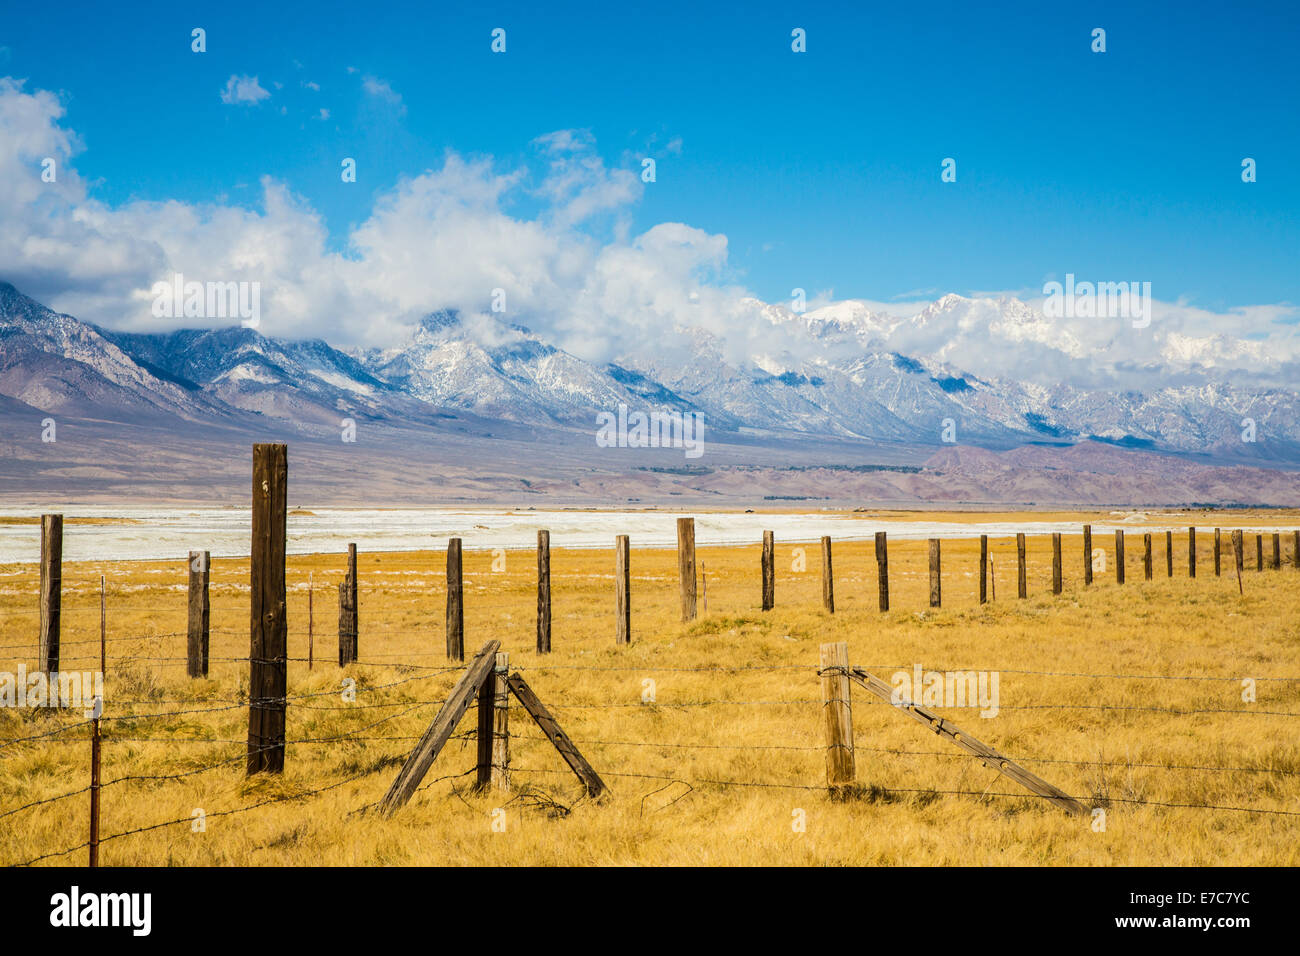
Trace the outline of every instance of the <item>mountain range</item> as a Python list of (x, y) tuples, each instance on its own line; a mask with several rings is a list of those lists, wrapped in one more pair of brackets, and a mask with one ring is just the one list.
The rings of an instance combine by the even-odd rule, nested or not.
[[(1044, 347), (1075, 362), (1085, 356), (1043, 316), (1017, 300), (943, 296), (909, 319), (885, 315), (853, 301), (801, 313), (749, 299), (753, 346), (744, 349), (704, 328), (665, 330), (674, 347), (633, 350), (605, 363), (585, 360), (498, 316), (431, 311), (403, 344), (389, 348), (336, 348), (321, 340), (280, 340), (243, 327), (140, 333), (113, 331), (51, 310), (0, 281), (0, 444), (7, 452), (0, 493), (20, 496), (67, 479), (83, 495), (129, 486), (129, 480), (94, 481), (95, 467), (130, 468), (132, 443), (151, 442), (149, 457), (189, 462), (195, 448), (215, 449), (270, 436), (310, 443), (327, 461), (353, 451), (371, 456), (371, 467), (356, 465), (356, 491), (401, 498), (388, 478), (401, 463), (463, 471), (472, 460), (496, 476), (481, 487), (469, 481), (455, 497), (503, 501), (539, 482), (576, 501), (653, 499), (700, 495), (742, 500), (758, 469), (780, 493), (758, 495), (763, 499), (852, 500), (871, 489), (891, 500), (1152, 503), (1193, 500), (1299, 504), (1292, 467), (1300, 465), (1300, 392), (1292, 388), (1245, 385), (1187, 366), (1156, 391), (970, 373), (944, 347), (950, 329), (979, 330), (1041, 368)], [(674, 449), (599, 449), (594, 442), (596, 415), (622, 407), (702, 415), (708, 453), (689, 463)], [(52, 466), (50, 449), (32, 449), (47, 418), (80, 443)], [(1179, 498), (1167, 498), (1137, 478), (1152, 468), (1180, 474)], [(1090, 481), (1008, 482), (1006, 470), (1093, 476)], [(951, 499), (925, 476), (962, 473), (965, 498)], [(337, 448), (347, 419), (356, 425), (355, 449)], [(900, 340), (918, 343), (912, 355), (898, 350)]]

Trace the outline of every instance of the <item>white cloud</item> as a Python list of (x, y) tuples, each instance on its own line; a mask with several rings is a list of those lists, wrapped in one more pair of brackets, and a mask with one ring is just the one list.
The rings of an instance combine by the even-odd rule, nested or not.
[[(367, 94), (382, 100), (392, 105), (401, 113), (405, 113), (405, 106), (400, 95), (395, 91), (387, 81), (371, 75), (364, 75), (362, 82), (362, 88)], [(350, 67), (348, 72), (354, 72)]]
[[(536, 138), (531, 159), (518, 167), (449, 152), (440, 163), (379, 193), (368, 216), (349, 232), (344, 253), (334, 251), (322, 216), (278, 180), (263, 176), (254, 209), (228, 203), (130, 202), (114, 206), (95, 200), (72, 164), (82, 145), (61, 123), (65, 111), (56, 96), (0, 77), (0, 277), (54, 308), (112, 327), (151, 331), (174, 325), (150, 314), (152, 284), (180, 272), (197, 281), (260, 281), (264, 333), (286, 337), (321, 337), (338, 344), (393, 345), (405, 338), (422, 314), (444, 307), (485, 315), (497, 288), (506, 291), (507, 320), (529, 326), (552, 342), (592, 361), (647, 354), (665, 362), (692, 355), (692, 329), (711, 332), (734, 362), (758, 354), (816, 360), (802, 327), (818, 316), (863, 322), (869, 333), (851, 348), (882, 348), (941, 360), (977, 375), (1036, 381), (1151, 386), (1209, 371), (1250, 385), (1285, 380), (1300, 361), (1300, 313), (1289, 304), (1257, 305), (1217, 312), (1157, 300), (1147, 329), (1120, 320), (1048, 319), (1030, 298), (1023, 304), (996, 296), (877, 302), (834, 302), (832, 290), (809, 290), (808, 315), (788, 314), (788, 300), (765, 309), (729, 278), (727, 237), (680, 223), (661, 223), (634, 235), (627, 224), (643, 189), (634, 170), (605, 167), (588, 132), (563, 131)], [(57, 182), (41, 182), (42, 158), (57, 162)]]
[(237, 75), (232, 74), (220, 94), (221, 101), (226, 104), (233, 105), (253, 105), (265, 99), (269, 98), (271, 94), (260, 85), (257, 76)]

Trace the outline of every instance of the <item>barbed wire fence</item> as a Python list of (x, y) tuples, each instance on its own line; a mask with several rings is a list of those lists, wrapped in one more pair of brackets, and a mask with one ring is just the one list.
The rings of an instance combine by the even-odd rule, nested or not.
[[(126, 773), (95, 785), (102, 791), (133, 784), (177, 782), (233, 767), (259, 750), (359, 742), (395, 744), (394, 750), (373, 766), (322, 785), (276, 795), (241, 806), (206, 812), (205, 817), (235, 816), (275, 803), (312, 798), (371, 776), (388, 767), (420, 735), (371, 733), (382, 726), (447, 702), (444, 698), (408, 698), (328, 703), (340, 690), (332, 689), (271, 697), (170, 697), (159, 693), (140, 699), (114, 700), (112, 713), (99, 717), (110, 730), (102, 738), (104, 744), (155, 742), (171, 745), (248, 747), (237, 754), (174, 773)], [(679, 740), (617, 739), (578, 735), (574, 743), (599, 755), (604, 776), (659, 785), (640, 796), (641, 805), (673, 784), (688, 788), (654, 813), (680, 802), (688, 793), (715, 788), (827, 792), (813, 768), (790, 780), (733, 779), (688, 773), (652, 773), (637, 769), (626, 755), (659, 749), (687, 755), (720, 753), (787, 754), (824, 757), (827, 747), (813, 742), (691, 742)], [(381, 711), (391, 708), (395, 711), (349, 731), (329, 735), (290, 737), (267, 748), (255, 748), (246, 739), (138, 735), (151, 722), (226, 714), (268, 704), (291, 707), (291, 711)], [(764, 698), (702, 697), (696, 699), (571, 701), (562, 690), (549, 695), (559, 716), (614, 710), (695, 711), (704, 708), (759, 708), (784, 715), (800, 708), (816, 714), (825, 702), (819, 697)], [(655, 672), (741, 676), (752, 673), (783, 674), (796, 686), (816, 686), (805, 682), (819, 671), (807, 665), (749, 664), (675, 667), (652, 664), (633, 666), (537, 663), (526, 672), (616, 674)], [(1000, 705), (1008, 711), (1084, 711), (1150, 713), (1181, 717), (1208, 715), (1282, 719), (1300, 717), (1300, 712), (1252, 707), (1158, 706), (1118, 703), (1026, 703)], [(1091, 760), (1016, 754), (1024, 763), (1124, 770), (1140, 769), (1175, 774), (1250, 774), (1294, 778), (1300, 770), (1286, 767)], [(378, 694), (461, 671), (461, 665), (419, 664), (412, 659), (444, 656), (442, 651), (371, 653), (347, 666), (396, 670), (407, 675), (375, 685), (357, 683), (360, 694)], [(1240, 678), (1205, 674), (1137, 674), (963, 666), (946, 670), (980, 670), (1054, 679), (1099, 681), (1238, 682)], [(38, 733), (0, 739), (0, 761), (33, 745), (82, 744), (92, 720), (78, 720)], [(1276, 807), (1149, 799), (1105, 795), (1105, 803), (1295, 817), (1300, 811)], [(879, 786), (873, 789), (874, 798), (888, 800), (897, 795), (933, 795), (1032, 800), (1037, 794), (983, 789)], [(146, 664), (157, 668), (189, 664), (191, 657), (159, 653), (130, 653), (104, 657), (111, 664)], [(949, 761), (974, 759), (968, 754), (896, 747), (866, 747), (853, 745), (868, 753)], [(89, 785), (0, 810), (1, 821), (91, 792)], [(164, 820), (99, 836), (99, 844), (193, 821), (188, 817)], [(114, 639), (119, 646), (188, 638), (189, 631), (162, 631)], [(90, 846), (90, 840), (17, 862), (22, 866), (64, 857)], [(510, 775), (563, 775), (565, 770), (511, 766)], [(157, 606), (114, 605), (114, 614), (157, 614)], [(476, 605), (479, 612), (520, 612), (518, 602)], [(473, 774), (477, 767), (425, 781), (420, 790)], [(210, 663), (245, 666), (255, 663), (251, 657), (209, 657)], [(40, 643), (0, 644), (0, 651), (39, 652)], [(1298, 684), (1300, 676), (1254, 677), (1260, 683)], [(63, 648), (100, 646), (100, 639), (60, 641)], [(512, 742), (545, 741), (543, 734), (511, 733)], [(213, 635), (246, 636), (238, 628), (209, 628)], [(99, 654), (62, 657), (62, 663), (101, 659)], [(906, 670), (915, 665), (866, 665), (871, 670)], [(283, 663), (314, 663), (313, 658), (285, 657)], [(361, 814), (377, 805), (369, 802), (350, 811)], [(452, 736), (466, 742), (477, 735), (472, 731)], [(1097, 800), (1094, 794), (1074, 797), (1083, 802)], [(68, 608), (73, 613), (100, 609)], [(141, 713), (127, 708), (155, 708)]]

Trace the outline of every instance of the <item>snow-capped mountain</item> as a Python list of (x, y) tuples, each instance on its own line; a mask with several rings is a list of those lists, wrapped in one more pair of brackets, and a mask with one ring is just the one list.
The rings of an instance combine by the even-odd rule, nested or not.
[[(1148, 350), (1151, 356), (1173, 349), (1180, 358), (1167, 386), (1145, 392), (1123, 387), (1115, 377), (1087, 387), (1077, 384), (1082, 365), (1095, 361), (1099, 346), (1134, 334), (1117, 324), (1091, 333), (1089, 342), (1018, 300), (944, 296), (908, 318), (883, 314), (860, 302), (840, 302), (804, 313), (750, 300), (753, 326), (745, 349), (702, 327), (664, 332), (671, 348), (632, 351), (605, 363), (589, 362), (557, 347), (524, 326), (492, 316), (436, 311), (423, 318), (406, 343), (390, 348), (338, 350), (319, 340), (281, 341), (242, 327), (139, 335), (113, 332), (47, 309), (0, 283), (0, 394), (35, 410), (121, 421), (163, 415), (190, 421), (254, 415), (300, 426), (337, 428), (342, 417), (409, 425), (436, 425), (457, 412), (520, 424), (592, 431), (597, 413), (617, 409), (700, 411), (712, 432), (745, 435), (747, 441), (832, 440), (937, 448), (953, 442), (1004, 450), (1026, 444), (1069, 444), (1091, 439), (1126, 446), (1248, 460), (1300, 461), (1300, 396), (1294, 388), (1243, 386), (1205, 372), (1209, 357), (1229, 364), (1250, 347), (1225, 344), (1217, 352), (1195, 336), (1165, 337)], [(980, 350), (1017, 350), (1026, 373), (1014, 376), (981, 372)]]

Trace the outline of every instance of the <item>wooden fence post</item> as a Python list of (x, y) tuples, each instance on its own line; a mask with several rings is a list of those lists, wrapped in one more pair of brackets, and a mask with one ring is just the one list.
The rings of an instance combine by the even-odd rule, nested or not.
[(987, 603), (988, 554), (988, 538), (986, 534), (981, 534), (980, 539), (979, 584), (979, 602), (981, 605)]
[(489, 671), (478, 691), (478, 711), (476, 783), (479, 788), (491, 787), (502, 791), (508, 790), (509, 739), (508, 722), (509, 706), (508, 695), (509, 657), (507, 653), (497, 652), (495, 656), (493, 669)]
[(1293, 565), (1296, 569), (1300, 569), (1300, 530), (1293, 531)]
[[(879, 611), (888, 613), (889, 607), (889, 588), (888, 567), (887, 536), (886, 532), (875, 532), (875, 543), (878, 577)], [(1297, 532), (1297, 541), (1300, 541), (1300, 532)], [(1300, 566), (1300, 558), (1297, 558), (1297, 566)]]
[(1152, 580), (1153, 575), (1152, 558), (1152, 536), (1149, 532), (1144, 534), (1143, 538), (1144, 548), (1144, 579), (1148, 581)]
[(774, 532), (765, 530), (763, 534), (761, 564), (761, 590), (762, 610), (766, 611), (774, 609), (775, 573), (775, 563)]
[(824, 609), (831, 614), (835, 612), (833, 581), (832, 552), (831, 538), (824, 535), (821, 539), (822, 559), (822, 593)]
[(353, 630), (355, 626), (355, 607), (351, 606), (353, 592), (350, 583), (346, 580), (338, 584), (338, 667), (345, 667), (357, 659), (355, 651), (357, 636)]
[(308, 659), (309, 671), (313, 670), (314, 652), (314, 572), (309, 572), (309, 579), (307, 595), (308, 597), (308, 634), (309, 642)]
[(1217, 527), (1214, 530), (1214, 573), (1216, 577), (1221, 577), (1221, 529)]
[(1052, 576), (1053, 574), (1053, 595), (1059, 595), (1062, 591), (1062, 569), (1061, 536), (1059, 532), (1054, 532), (1052, 537), (1053, 555)]
[(1092, 584), (1093, 580), (1092, 557), (1092, 529), (1090, 524), (1084, 524), (1083, 530), (1084, 574), (1084, 582), (1085, 586)]
[(39, 669), (49, 675), (56, 675), (60, 666), (61, 598), (63, 520), (62, 514), (44, 514), (41, 520), (40, 626), (39, 637)]
[(1124, 584), (1125, 578), (1124, 530), (1118, 528), (1115, 533), (1115, 549), (1116, 579), (1118, 584)]
[(210, 594), (209, 589), (210, 553), (206, 551), (189, 551), (188, 567), (187, 676), (192, 678), (207, 677), (209, 670), (210, 629)]
[(551, 585), (550, 562), (550, 537), (549, 530), (538, 530), (537, 537), (538, 585), (537, 596), (537, 625), (536, 644), (538, 654), (549, 653), (551, 649)]
[(683, 623), (696, 619), (695, 527), (693, 518), (677, 518), (677, 527), (679, 571), (679, 588)]
[(630, 623), (631, 619), (630, 602), (630, 541), (628, 535), (617, 535), (616, 539), (615, 572), (616, 600), (616, 643), (623, 645), (630, 644)]
[(1272, 533), (1272, 558), (1270, 567), (1275, 570), (1280, 570), (1281, 566), (1281, 554), (1280, 533)]
[(1239, 529), (1233, 530), (1231, 535), (1234, 552), (1235, 564), (1237, 579), (1239, 586), (1239, 593), (1243, 593), (1242, 580), (1242, 574), (1244, 563), (1244, 555), (1243, 532)]
[(462, 540), (458, 537), (448, 539), (446, 558), (447, 591), (446, 598), (446, 651), (448, 659), (464, 661), (463, 575), (462, 570)]
[(1171, 529), (1166, 532), (1166, 555), (1167, 577), (1173, 578), (1173, 537)]
[(349, 543), (348, 548), (348, 558), (347, 571), (345, 580), (348, 588), (348, 606), (350, 615), (349, 624), (349, 662), (358, 661), (359, 646), (358, 587), (357, 548), (356, 543)]
[(1188, 567), (1189, 578), (1195, 578), (1197, 575), (1197, 543), (1196, 528), (1192, 525), (1188, 530), (1188, 542), (1189, 546)]
[(1018, 593), (1018, 598), (1023, 599), (1027, 597), (1027, 575), (1026, 552), (1026, 537), (1024, 533), (1016, 533), (1018, 569), (1017, 573)]
[(1256, 534), (1256, 570), (1261, 572), (1264, 568), (1263, 534)]
[(941, 607), (940, 539), (933, 538), (929, 540), (930, 595), (930, 606), (934, 608)]
[(287, 498), (287, 444), (254, 444), (253, 451), (250, 618), (249, 732), (248, 736), (247, 775), (261, 772), (282, 773), (284, 768), (287, 673), (287, 627), (285, 570)]
[(827, 783), (831, 796), (836, 797), (845, 795), (855, 784), (855, 767), (847, 642), (823, 643), (820, 647), (820, 672), (822, 680), (824, 716), (827, 750)]

